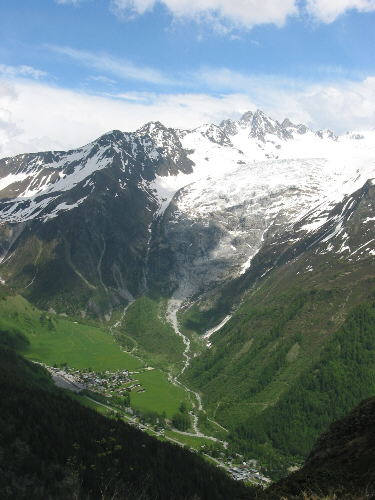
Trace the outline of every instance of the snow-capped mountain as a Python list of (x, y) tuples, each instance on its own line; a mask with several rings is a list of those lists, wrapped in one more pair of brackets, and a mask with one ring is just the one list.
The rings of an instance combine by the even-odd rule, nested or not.
[[(304, 234), (316, 230), (327, 222), (328, 215), (335, 205), (375, 176), (375, 164), (374, 131), (363, 134), (348, 134), (339, 138), (329, 131), (313, 132), (303, 125), (295, 125), (286, 119), (281, 125), (258, 111), (246, 113), (239, 121), (225, 120), (220, 126), (210, 125), (180, 134), (182, 144), (195, 164), (190, 183), (180, 189), (159, 223), (162, 227), (160, 239), (154, 237), (155, 247), (150, 255), (156, 255), (157, 263), (154, 267), (159, 270), (160, 261), (165, 253), (165, 270), (169, 269), (168, 287), (174, 290), (176, 297), (184, 299), (246, 272), (249, 268), (253, 258), (265, 244), (280, 235), (292, 231), (291, 242), (303, 238)], [(187, 182), (184, 175), (180, 174), (173, 179), (162, 180), (174, 184), (174, 188)], [(304, 224), (294, 233), (292, 228), (302, 220)]]
[[(193, 130), (172, 130), (157, 122), (147, 124), (134, 133), (113, 131), (74, 151), (26, 154), (0, 160), (0, 241), (3, 257), (0, 272), (2, 279), (17, 288), (25, 289), (33, 298), (40, 298), (43, 288), (50, 291), (40, 301), (56, 305), (53, 288), (66, 309), (72, 287), (80, 290), (80, 309), (107, 309), (142, 293), (148, 287), (156, 287), (181, 299), (186, 299), (247, 273), (255, 256), (265, 247), (286, 237), (291, 245), (326, 226), (332, 220), (334, 207), (375, 177), (375, 132), (356, 132), (337, 137), (330, 131), (313, 131), (301, 124), (296, 125), (287, 119), (280, 123), (259, 111), (246, 113), (238, 120), (224, 120), (220, 125), (208, 124)], [(61, 284), (47, 283), (52, 274)], [(340, 247), (340, 256), (345, 256), (345, 245)], [(342, 235), (338, 226), (336, 234)]]
[(148, 124), (133, 134), (127, 134), (116, 130), (104, 135), (97, 140), (79, 149), (66, 152), (54, 152), (20, 155), (16, 157), (0, 160), (0, 194), (2, 201), (1, 220), (11, 222), (22, 222), (26, 220), (37, 218), (45, 221), (63, 211), (70, 210), (83, 203), (86, 198), (82, 197), (69, 204), (64, 203), (56, 204), (68, 192), (72, 192), (78, 185), (87, 193), (96, 190), (93, 178), (101, 170), (113, 167), (118, 169), (118, 184), (121, 189), (126, 189), (126, 181), (151, 182), (159, 175), (173, 176), (180, 172), (192, 173), (192, 165), (175, 133), (159, 124)]

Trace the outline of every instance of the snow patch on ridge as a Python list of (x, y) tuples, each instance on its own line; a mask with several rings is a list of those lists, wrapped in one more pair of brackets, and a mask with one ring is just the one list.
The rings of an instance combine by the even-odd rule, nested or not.
[(157, 215), (161, 216), (165, 211), (169, 205), (171, 201), (177, 192), (183, 187), (192, 182), (191, 177), (187, 174), (181, 173), (175, 176), (170, 175), (168, 176), (156, 176), (155, 180), (150, 183), (149, 185), (151, 189), (155, 194), (155, 196), (159, 204), (159, 209)]
[(231, 319), (232, 315), (227, 315), (218, 325), (212, 328), (205, 332), (205, 333), (203, 336), (204, 339), (209, 339), (212, 335), (218, 331)]
[(76, 202), (71, 204), (66, 204), (68, 203), (64, 202), (58, 205), (53, 211), (48, 214), (43, 218), (43, 222), (46, 222), (58, 216), (60, 212), (64, 212), (76, 208), (81, 204), (84, 202), (87, 197), (88, 196), (86, 196)]
[(0, 191), (6, 188), (12, 184), (19, 182), (21, 182), (27, 178), (27, 174), (23, 173), (19, 173), (17, 174), (10, 174), (0, 179)]

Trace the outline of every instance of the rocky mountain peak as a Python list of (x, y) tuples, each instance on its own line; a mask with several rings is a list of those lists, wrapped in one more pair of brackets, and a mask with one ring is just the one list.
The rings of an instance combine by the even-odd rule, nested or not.
[(290, 134), (285, 130), (282, 127), (277, 121), (270, 118), (261, 110), (257, 110), (254, 114), (251, 123), (250, 137), (255, 138), (263, 142), (265, 141), (265, 136), (268, 134), (274, 135), (280, 138), (285, 139), (290, 138)]
[(285, 123), (285, 127), (266, 115), (263, 111), (258, 109), (254, 112), (250, 111), (245, 112), (238, 121), (235, 121), (230, 119), (224, 120), (220, 123), (220, 127), (227, 136), (232, 136), (237, 134), (242, 129), (249, 129), (249, 138), (257, 139), (265, 143), (265, 136), (268, 134), (275, 135), (280, 138), (285, 139), (292, 138), (291, 134), (286, 127), (290, 125), (296, 128), (300, 126), (294, 126), (288, 119)]
[(306, 125), (302, 124), (297, 124), (293, 123), (290, 119), (286, 118), (281, 124), (282, 129), (286, 131), (291, 133), (296, 132), (301, 135), (306, 133), (310, 130), (309, 129)]
[(147, 135), (145, 134), (152, 135), (161, 131), (165, 132), (169, 130), (171, 130), (159, 121), (150, 121), (145, 124), (137, 130), (137, 134), (142, 135), (140, 134)]
[(248, 111), (243, 114), (238, 122), (238, 123), (241, 127), (245, 127), (250, 125), (252, 122), (254, 114), (252, 111)]
[(235, 121), (231, 119), (227, 119), (222, 121), (219, 125), (219, 126), (227, 136), (236, 135), (238, 131), (238, 122)]
[(124, 136), (123, 132), (119, 130), (113, 130), (106, 133), (101, 136), (95, 141), (94, 142), (98, 143), (101, 145), (107, 145), (111, 143), (116, 142), (123, 140)]
[(214, 124), (209, 125), (205, 125), (199, 128), (198, 129), (202, 135), (206, 137), (211, 141), (217, 144), (224, 146), (233, 146), (230, 139), (224, 127), (218, 126)]
[(147, 123), (135, 133), (136, 138), (141, 142), (144, 151), (152, 162), (157, 165), (156, 173), (163, 176), (170, 175), (176, 175), (180, 172), (191, 173), (192, 171), (193, 162), (188, 157), (186, 152), (183, 147), (179, 136), (176, 130), (165, 126), (160, 121)]
[(285, 118), (281, 124), (281, 127), (284, 128), (295, 128), (296, 126), (289, 118)]
[(316, 135), (322, 139), (331, 139), (335, 141), (337, 141), (338, 138), (332, 131), (328, 129), (323, 129), (325, 130), (320, 130), (316, 132)]
[(149, 122), (147, 123), (136, 131), (135, 136), (139, 138), (147, 137), (151, 139), (155, 147), (165, 147), (169, 144), (173, 143), (177, 147), (181, 147), (180, 140), (175, 130), (167, 127), (158, 121), (154, 122)]

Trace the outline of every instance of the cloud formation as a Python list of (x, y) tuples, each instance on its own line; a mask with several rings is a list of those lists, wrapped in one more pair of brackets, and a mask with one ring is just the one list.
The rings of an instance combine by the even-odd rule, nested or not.
[(375, 0), (306, 0), (306, 6), (307, 12), (318, 20), (326, 23), (330, 23), (336, 20), (341, 15), (351, 10), (355, 10), (362, 13), (375, 11)]
[(157, 5), (163, 6), (176, 18), (186, 18), (210, 22), (216, 24), (249, 29), (257, 25), (270, 23), (280, 27), (284, 25), (289, 17), (307, 14), (320, 22), (329, 23), (333, 22), (341, 15), (351, 10), (357, 11), (362, 13), (375, 11), (375, 0), (260, 0), (132, 0), (110, 0), (111, 9), (116, 13), (124, 16), (141, 15), (151, 10)]
[(15, 66), (0, 64), (0, 75), (8, 77), (30, 77), (36, 79), (40, 79), (48, 75), (47, 73), (41, 70), (33, 68), (33, 67), (25, 65)]
[[(180, 94), (162, 95), (150, 93), (130, 93), (118, 96), (96, 96), (63, 89), (49, 85), (26, 80), (9, 82), (2, 93), (0, 86), (0, 109), (6, 119), (3, 124), (0, 114), (0, 157), (26, 152), (54, 149), (63, 150), (80, 146), (113, 129), (134, 131), (148, 121), (159, 120), (168, 125), (184, 128), (197, 126), (204, 122), (217, 121), (223, 116), (231, 116), (239, 114), (242, 110), (254, 107), (254, 103), (247, 96), (235, 94), (215, 97), (201, 94)], [(20, 128), (14, 129), (14, 124), (20, 124)]]
[(48, 45), (47, 47), (54, 52), (67, 57), (78, 62), (84, 66), (98, 70), (125, 80), (132, 80), (141, 81), (153, 84), (162, 85), (170, 85), (175, 83), (158, 70), (153, 68), (138, 66), (129, 61), (113, 57), (108, 54), (102, 53), (97, 54), (92, 52), (54, 45)]
[[(24, 79), (0, 83), (0, 157), (41, 150), (74, 148), (86, 143), (112, 129), (134, 130), (150, 120), (158, 120), (171, 127), (192, 128), (204, 123), (217, 122), (226, 117), (237, 118), (246, 110), (260, 108), (278, 120), (288, 117), (296, 122), (302, 122), (314, 128), (330, 128), (339, 133), (347, 130), (375, 128), (375, 77), (369, 77), (359, 82), (343, 81), (339, 83), (313, 85), (283, 81), (281, 85), (277, 78), (252, 78), (243, 76), (241, 89), (232, 88), (230, 92), (218, 92), (212, 96), (207, 93), (176, 93), (164, 94), (144, 92), (126, 92), (113, 95), (93, 95), (64, 89), (40, 82)], [(230, 81), (230, 72), (226, 71), (226, 78)], [(209, 69), (205, 74), (209, 80)]]
[[(282, 27), (291, 16), (307, 15), (320, 22), (327, 23), (332, 23), (340, 16), (350, 11), (356, 11), (362, 13), (375, 11), (375, 0), (229, 0), (108, 0), (111, 11), (123, 18), (132, 18), (136, 15), (142, 15), (152, 10), (158, 5), (164, 8), (176, 19), (188, 19), (208, 23), (225, 33), (234, 28), (250, 29), (256, 25), (271, 24)], [(59, 4), (79, 5), (84, 0), (54, 0)]]
[(217, 23), (220, 22), (227, 22), (234, 26), (251, 28), (256, 25), (270, 23), (280, 26), (284, 25), (288, 17), (297, 14), (297, 0), (210, 0), (111, 0), (112, 9), (119, 14), (129, 15), (136, 14), (141, 15), (152, 9), (158, 4), (164, 7), (176, 18), (186, 18)]

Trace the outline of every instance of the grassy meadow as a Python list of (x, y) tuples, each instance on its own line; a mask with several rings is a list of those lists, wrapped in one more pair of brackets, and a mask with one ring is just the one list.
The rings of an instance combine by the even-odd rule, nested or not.
[(174, 385), (169, 382), (166, 374), (159, 370), (152, 370), (133, 375), (146, 391), (144, 392), (131, 392), (131, 405), (136, 409), (145, 412), (150, 411), (154, 411), (160, 414), (165, 412), (167, 418), (171, 418), (178, 410), (181, 402), (185, 401), (188, 406), (190, 406), (186, 392), (181, 388)]
[(20, 296), (8, 296), (0, 299), (0, 330), (15, 330), (21, 332), (28, 338), (30, 345), (24, 355), (30, 359), (50, 365), (66, 363), (71, 367), (81, 369), (90, 368), (95, 371), (127, 369), (133, 370), (142, 366), (141, 361), (122, 351), (120, 347), (108, 332), (101, 328), (72, 321), (60, 316), (40, 311)]
[[(127, 369), (131, 371), (141, 371), (134, 374), (134, 378), (140, 383), (145, 392), (131, 391), (131, 403), (134, 408), (142, 412), (156, 412), (160, 414), (165, 413), (167, 418), (171, 418), (178, 410), (181, 402), (184, 401), (190, 406), (189, 398), (185, 391), (169, 382), (166, 374), (158, 369), (142, 371), (144, 365), (141, 361), (130, 354), (124, 352), (109, 332), (99, 327), (77, 322), (64, 317), (39, 310), (22, 297), (17, 296), (5, 296), (0, 299), (0, 332), (8, 330), (24, 334), (30, 343), (23, 353), (29, 359), (44, 363), (50, 366), (67, 363), (69, 367), (80, 369), (90, 369), (97, 371)], [(93, 404), (85, 399), (84, 404)]]

